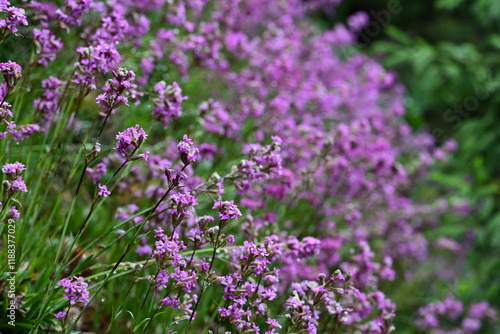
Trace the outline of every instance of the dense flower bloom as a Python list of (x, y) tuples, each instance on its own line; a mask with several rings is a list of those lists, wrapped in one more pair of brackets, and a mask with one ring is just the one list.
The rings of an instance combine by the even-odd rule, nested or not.
[[(114, 154), (108, 154), (109, 131), (101, 131), (93, 149), (85, 155), (86, 177), (96, 184), (97, 199), (111, 195), (103, 179), (108, 169), (128, 173), (114, 182), (109, 208), (122, 227), (111, 232), (122, 236), (129, 227), (137, 228), (136, 254), (154, 257), (157, 271), (141, 262), (122, 263), (118, 273), (141, 266), (136, 279), (149, 279), (156, 292), (146, 296), (159, 299), (159, 305), (181, 310), (170, 324), (174, 332), (196, 317), (196, 313), (212, 311), (215, 307), (201, 309), (213, 298), (220, 316), (203, 314), (203, 319), (212, 319), (216, 326), (237, 332), (276, 333), (282, 320), (288, 332), (318, 333), (323, 332), (390, 333), (396, 305), (379, 289), (379, 282), (396, 278), (394, 267), (411, 272), (413, 262), (426, 258), (430, 243), (463, 254), (462, 244), (444, 239), (428, 243), (423, 230), (435, 221), (440, 211), (467, 212), (468, 203), (453, 200), (439, 208), (412, 200), (412, 187), (428, 167), (457, 148), (453, 141), (437, 149), (429, 136), (413, 136), (410, 127), (404, 123), (404, 96), (393, 75), (363, 54), (339, 56), (369, 21), (367, 14), (357, 13), (329, 30), (318, 29), (304, 20), (307, 11), (337, 4), (341, 0), (217, 0), (204, 10), (207, 0), (125, 0), (121, 1), (61, 0), (56, 4), (25, 0), (36, 50), (34, 61), (43, 66), (51, 65), (65, 82), (45, 74), (40, 66), (30, 67), (30, 79), (16, 97), (11, 94), (22, 75), (22, 68), (14, 62), (0, 63), (5, 80), (0, 86), (0, 125), (7, 129), (0, 138), (11, 134), (16, 142), (40, 130), (53, 145), (37, 145), (30, 153), (30, 166), (53, 153), (41, 166), (63, 166), (57, 173), (40, 174), (54, 185), (50, 187), (36, 186), (48, 196), (62, 188), (64, 204), (76, 169), (64, 167), (80, 151), (79, 139), (94, 132), (90, 111), (101, 109), (99, 115), (108, 117), (130, 101), (142, 107), (125, 110), (132, 120), (142, 117), (136, 111), (153, 109), (153, 117), (166, 129), (150, 128), (163, 138), (143, 152), (148, 134), (138, 125), (117, 134)], [(496, 317), (496, 310), (484, 303), (471, 305), (468, 313), (463, 303), (450, 299), (420, 310), (417, 325), (423, 330), (438, 330), (446, 317), (465, 333), (479, 331), (484, 320)], [(7, 0), (0, 0), (0, 30), (0, 39), (18, 31), (17, 27), (25, 22), (24, 10), (16, 10)], [(26, 167), (18, 162), (1, 168), (7, 179), (2, 183), (10, 201), (17, 201), (13, 193), (28, 191), (21, 174)], [(77, 303), (89, 304), (88, 286), (80, 276), (59, 281), (71, 306)], [(37, 124), (15, 124), (9, 99), (19, 111), (32, 99)], [(226, 224), (232, 219), (241, 221), (240, 235), (227, 235)], [(175, 140), (184, 126), (205, 143), (197, 145), (186, 135)], [(3, 219), (19, 219), (19, 210), (2, 206)], [(203, 215), (210, 200), (220, 219)], [(181, 77), (185, 91), (195, 92), (189, 105), (178, 83)], [(140, 68), (139, 84), (145, 92), (138, 91), (134, 72), (128, 68)], [(67, 59), (76, 59), (74, 66), (56, 67)], [(129, 162), (144, 158), (146, 163), (121, 168)], [(61, 29), (72, 33), (64, 38), (66, 53), (62, 49)], [(57, 214), (58, 210), (36, 210), (32, 214)], [(414, 149), (416, 165), (404, 161)], [(63, 128), (67, 121), (66, 134), (51, 131)], [(118, 115), (109, 122), (120, 127)], [(191, 166), (202, 155), (207, 161)], [(33, 117), (30, 113), (18, 114), (20, 119)], [(154, 245), (150, 240), (152, 229), (156, 229)], [(55, 319), (63, 319), (67, 313), (58, 312)], [(143, 209), (156, 202), (153, 211)], [(14, 149), (15, 157), (26, 150)], [(141, 37), (151, 30), (156, 35)], [(236, 200), (223, 201), (223, 195)]]
[[(497, 321), (497, 310), (486, 302), (482, 302), (471, 305), (468, 312), (464, 312), (464, 306), (462, 302), (449, 295), (444, 300), (431, 303), (422, 307), (418, 310), (418, 314), (415, 323), (420, 329), (436, 333), (475, 333), (480, 330), (484, 322), (493, 322)], [(447, 324), (453, 324), (452, 326)]]
[(89, 300), (88, 284), (84, 282), (84, 278), (80, 276), (75, 276), (71, 278), (66, 278), (59, 281), (57, 284), (65, 288), (64, 291), (65, 295), (62, 297), (69, 300), (70, 305), (74, 305), (78, 302), (82, 302), (85, 307), (88, 304)]
[(23, 76), (21, 74), (22, 68), (21, 66), (14, 62), (9, 60), (7, 63), (0, 63), (0, 71), (2, 71), (5, 75), (12, 76), (17, 79), (19, 79)]
[(199, 108), (201, 113), (201, 117), (203, 121), (203, 125), (208, 132), (216, 133), (222, 135), (230, 137), (234, 136), (238, 129), (240, 128), (228, 112), (224, 109), (220, 103), (210, 100), (201, 104)]
[(164, 306), (171, 306), (173, 310), (174, 309), (180, 309), (180, 303), (178, 299), (176, 298), (169, 297), (167, 296), (161, 301), (161, 305)]
[(156, 278), (156, 284), (155, 288), (158, 292), (159, 291), (163, 288), (166, 288), (169, 281), (169, 277), (170, 277), (167, 271), (165, 270), (160, 270)]

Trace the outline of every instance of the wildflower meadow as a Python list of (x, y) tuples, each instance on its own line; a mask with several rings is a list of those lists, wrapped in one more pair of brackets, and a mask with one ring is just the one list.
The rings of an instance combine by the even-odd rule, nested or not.
[[(429, 333), (442, 334), (499, 333), (497, 307), (480, 296), (463, 298), (445, 283), (460, 275), (476, 236), (462, 223), (472, 210), (468, 200), (448, 186), (433, 182), (431, 175), (458, 150), (455, 139), (437, 143), (429, 131), (413, 128), (406, 119), (405, 90), (397, 75), (355, 47), (357, 34), (368, 22), (367, 14), (357, 13), (327, 29), (318, 24), (317, 13), (335, 11), (341, 0), (104, 0), (0, 1), (0, 162), (2, 186), (0, 200), (0, 333)], [(445, 233), (455, 226), (463, 226), (459, 233)]]

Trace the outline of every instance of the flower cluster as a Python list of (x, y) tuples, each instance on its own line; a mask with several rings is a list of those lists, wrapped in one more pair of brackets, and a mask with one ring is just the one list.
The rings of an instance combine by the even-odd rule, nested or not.
[[(130, 159), (133, 159), (133, 155), (142, 144), (146, 140), (147, 136), (146, 132), (138, 125), (134, 126), (136, 127), (131, 127), (122, 132), (119, 132), (116, 137), (117, 143), (115, 149), (120, 156)], [(147, 161), (147, 155), (143, 155), (142, 158)]]
[(176, 119), (180, 117), (182, 113), (182, 102), (188, 99), (188, 97), (182, 95), (182, 91), (177, 82), (173, 82), (172, 85), (167, 86), (164, 81), (160, 81), (155, 85), (154, 90), (158, 93), (158, 97), (152, 100), (155, 106), (153, 110), (153, 116), (157, 119), (167, 128), (171, 121)]
[(64, 287), (64, 291), (65, 295), (62, 297), (69, 300), (70, 305), (74, 305), (78, 302), (83, 303), (84, 307), (88, 305), (90, 292), (87, 290), (89, 285), (85, 282), (83, 277), (79, 276), (75, 276), (71, 278), (66, 278), (59, 281), (57, 285)]
[(80, 57), (79, 61), (75, 63), (76, 72), (75, 72), (73, 81), (85, 95), (90, 90), (95, 90), (96, 88), (95, 77), (96, 73), (108, 73), (110, 69), (120, 63), (121, 57), (116, 49), (116, 45), (104, 42), (99, 42), (95, 45), (90, 45), (86, 47), (78, 47), (76, 51), (77, 51)]
[(182, 140), (179, 142), (177, 146), (178, 150), (181, 154), (181, 158), (182, 162), (186, 165), (188, 165), (192, 162), (196, 161), (200, 158), (199, 149), (194, 146), (194, 142), (186, 135), (184, 135)]
[(89, 11), (94, 0), (68, 0), (63, 8), (57, 9), (55, 13), (57, 18), (63, 27), (68, 28), (67, 26), (72, 26), (76, 25), (77, 26), (81, 25), (81, 19), (82, 15)]
[(159, 268), (161, 269), (166, 268), (170, 266), (175, 266), (182, 265), (186, 262), (180, 252), (186, 249), (186, 247), (183, 242), (184, 241), (179, 240), (179, 236), (176, 232), (170, 237), (164, 234), (164, 232), (161, 228), (155, 231), (155, 236), (160, 239), (155, 242), (155, 247), (153, 251), (152, 255), (156, 260)]
[(227, 111), (222, 107), (220, 103), (211, 99), (208, 101), (204, 102), (199, 106), (201, 118), (200, 119), (202, 122), (204, 127), (208, 132), (217, 134), (228, 137), (234, 137), (239, 129), (239, 127)]
[(234, 201), (223, 201), (219, 200), (214, 203), (213, 209), (218, 209), (219, 211), (219, 216), (221, 220), (226, 220), (233, 219), (238, 220), (238, 217), (242, 215), (240, 211), (236, 205), (235, 206)]
[(49, 78), (42, 81), (42, 87), (44, 90), (43, 95), (33, 101), (33, 106), (39, 111), (40, 115), (40, 120), (39, 122), (45, 133), (47, 132), (50, 125), (55, 115), (59, 113), (60, 109), (58, 100), (60, 96), (61, 92), (60, 88), (64, 85), (64, 82), (53, 76), (50, 76)]
[(476, 333), (480, 331), (483, 325), (488, 322), (492, 323), (498, 320), (498, 313), (497, 309), (491, 306), (486, 302), (481, 302), (470, 305), (468, 312), (465, 311), (463, 303), (449, 294), (443, 301), (434, 302), (424, 306), (419, 309), (417, 318), (415, 323), (420, 329), (433, 334), (442, 333)]
[(102, 185), (99, 183), (98, 187), (99, 189), (98, 196), (107, 197), (112, 193), (108, 190), (108, 189), (106, 185)]
[(129, 105), (127, 96), (123, 96), (125, 92), (132, 87), (132, 80), (135, 76), (134, 72), (122, 67), (117, 68), (119, 69), (112, 71), (114, 78), (109, 80), (108, 81), (106, 86), (104, 87), (105, 93), (100, 94), (96, 99), (97, 103), (105, 107), (107, 110), (106, 114), (114, 110), (122, 104)]
[(26, 185), (21, 175), (23, 170), (25, 170), (25, 166), (22, 163), (17, 162), (13, 163), (9, 163), (4, 165), (1, 171), (6, 175), (8, 179), (3, 182), (3, 186), (5, 190), (9, 197), (11, 197), (16, 193), (20, 191), (23, 192), (28, 192)]
[(28, 24), (27, 18), (25, 14), (25, 10), (21, 8), (10, 6), (10, 2), (6, 0), (0, 0), (0, 13), (5, 13), (6, 17), (4, 18), (0, 18), (0, 42), (7, 35), (6, 30), (15, 35), (19, 37), (18, 26), (23, 25), (27, 26)]
[(189, 214), (190, 210), (194, 209), (194, 206), (198, 204), (196, 197), (188, 193), (180, 193), (174, 194), (171, 198), (173, 207), (175, 211), (173, 214), (174, 226), (179, 224), (183, 217)]
[(16, 63), (10, 60), (6, 63), (0, 63), (0, 70), (3, 74), (4, 78), (7, 88), (7, 93), (5, 94), (10, 94), (14, 89), (17, 84), (22, 77), (22, 67)]
[(61, 38), (57, 38), (50, 30), (44, 29), (33, 29), (33, 36), (39, 57), (38, 64), (43, 66), (47, 66), (50, 62), (54, 61), (58, 52), (62, 49), (63, 45)]

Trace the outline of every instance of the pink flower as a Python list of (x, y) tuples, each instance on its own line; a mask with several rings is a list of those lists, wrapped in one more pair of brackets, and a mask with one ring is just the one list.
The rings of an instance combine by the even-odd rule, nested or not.
[(100, 190), (98, 194), (99, 196), (108, 197), (111, 193), (108, 189), (106, 185), (103, 185), (99, 183), (98, 187), (99, 187)]

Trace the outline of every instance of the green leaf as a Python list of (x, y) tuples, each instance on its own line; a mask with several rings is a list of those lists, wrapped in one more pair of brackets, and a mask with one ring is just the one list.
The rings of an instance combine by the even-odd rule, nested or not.
[(132, 312), (127, 310), (126, 313), (130, 314), (131, 318), (132, 318), (132, 322), (136, 321), (135, 320), (135, 317), (133, 313)]
[(452, 10), (459, 6), (463, 1), (464, 0), (438, 0), (435, 2), (435, 6), (437, 9), (448, 10)]
[(139, 328), (147, 323), (151, 318), (147, 318), (143, 319), (138, 325), (136, 325), (133, 329), (134, 334)]
[(22, 205), (20, 201), (15, 198), (11, 198), (11, 200), (17, 204), (18, 206), (19, 204), (19, 208), (22, 208)]
[(487, 229), (490, 235), (491, 244), (495, 245), (499, 245), (500, 243), (500, 212), (499, 214), (495, 215), (492, 220), (488, 223)]
[(394, 39), (400, 43), (404, 45), (411, 45), (412, 43), (412, 39), (403, 31), (394, 26), (390, 25), (386, 27), (386, 34)]

